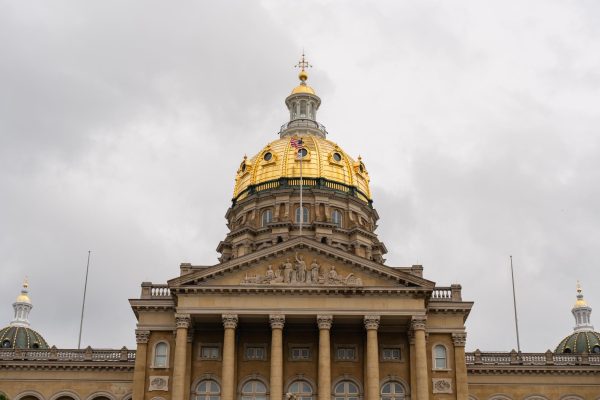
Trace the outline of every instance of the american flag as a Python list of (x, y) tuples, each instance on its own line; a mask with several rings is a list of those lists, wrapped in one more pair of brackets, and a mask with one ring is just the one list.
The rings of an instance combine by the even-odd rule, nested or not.
[(303, 142), (301, 138), (296, 138), (292, 137), (290, 141), (291, 146), (298, 150), (299, 149), (303, 148)]

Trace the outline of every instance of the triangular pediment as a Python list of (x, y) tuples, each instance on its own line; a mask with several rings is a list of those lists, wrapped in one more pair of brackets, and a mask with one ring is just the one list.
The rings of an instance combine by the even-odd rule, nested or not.
[(412, 274), (405, 269), (394, 268), (376, 263), (321, 243), (305, 238), (296, 238), (289, 241), (272, 246), (232, 260), (209, 267), (194, 269), (190, 273), (168, 281), (169, 287), (182, 289), (193, 287), (224, 287), (240, 289), (270, 290), (299, 288), (308, 289), (330, 288), (361, 289), (376, 288), (382, 290), (406, 289), (410, 288), (432, 291), (435, 283)]

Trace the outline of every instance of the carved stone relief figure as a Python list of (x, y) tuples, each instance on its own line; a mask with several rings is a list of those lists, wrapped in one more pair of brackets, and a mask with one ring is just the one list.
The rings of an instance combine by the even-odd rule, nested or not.
[(274, 270), (272, 264), (268, 265), (264, 275), (252, 275), (246, 274), (245, 278), (241, 281), (241, 284), (264, 284), (268, 285), (277, 284), (299, 285), (320, 286), (363, 286), (362, 279), (351, 273), (344, 277), (338, 273), (335, 266), (331, 266), (321, 275), (321, 268), (316, 259), (313, 260), (308, 270), (303, 255), (296, 254), (295, 259), (295, 266), (288, 258), (282, 263), (280, 267)]

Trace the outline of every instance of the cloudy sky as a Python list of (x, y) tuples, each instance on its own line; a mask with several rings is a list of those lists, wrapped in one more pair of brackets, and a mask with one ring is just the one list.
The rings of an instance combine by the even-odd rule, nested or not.
[(468, 350), (509, 350), (516, 347), (508, 255), (514, 256), (522, 347), (525, 352), (546, 351), (572, 330), (576, 280), (581, 279), (588, 302), (598, 310), (592, 320), (600, 329), (600, 5), (595, 1), (352, 1), (88, 1), (0, 1), (0, 326), (12, 320), (12, 304), (25, 275), (29, 276), (33, 301), (32, 326), (58, 347), (76, 347), (87, 250), (93, 250), (82, 344), (97, 347), (134, 347), (135, 318), (126, 300), (139, 295), (141, 281), (163, 282), (177, 275), (180, 262), (207, 265), (217, 263), (216, 245), (226, 234), (224, 215), (231, 200), (235, 171), (244, 154), (252, 155), (275, 136), (288, 114), (283, 101), (297, 82), (294, 66), (304, 47), (313, 66), (309, 81), (323, 100), (319, 117), (334, 139), (352, 156), (362, 156), (370, 173), (375, 206), (381, 217), (378, 233), (389, 249), (389, 266), (425, 265), (425, 277), (443, 285), (462, 283), (464, 298), (476, 302), (468, 321)]

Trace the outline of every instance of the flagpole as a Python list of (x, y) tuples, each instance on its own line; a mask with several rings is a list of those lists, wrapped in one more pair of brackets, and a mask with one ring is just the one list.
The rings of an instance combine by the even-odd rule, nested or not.
[(89, 268), (91, 252), (89, 249), (88, 254), (86, 272), (84, 288), (82, 307), (79, 332), (78, 346), (78, 350), (80, 349), (82, 332), (82, 327), (84, 315), (85, 304), (87, 287)]
[[(303, 219), (304, 214), (303, 209), (303, 175), (302, 170), (303, 160), (303, 156), (302, 149), (303, 151), (303, 146), (301, 145), (299, 150), (298, 152), (300, 159), (300, 226), (299, 230), (300, 236), (302, 235)], [(300, 143), (302, 143), (302, 139), (300, 137)]]
[(518, 327), (517, 308), (516, 303), (515, 284), (514, 277), (513, 262), (512, 255), (510, 255), (510, 259), (511, 275), (512, 281), (513, 301), (514, 309), (515, 327), (516, 331), (517, 347), (519, 353), (521, 352), (520, 348), (519, 331)]

